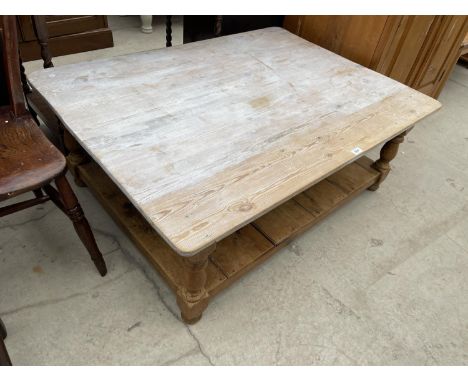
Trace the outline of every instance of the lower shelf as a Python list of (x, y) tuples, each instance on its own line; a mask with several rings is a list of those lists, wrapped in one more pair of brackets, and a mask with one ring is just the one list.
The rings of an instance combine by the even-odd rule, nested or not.
[[(266, 260), (276, 251), (300, 233), (314, 225), (340, 206), (369, 187), (377, 181), (379, 173), (371, 167), (372, 161), (366, 157), (362, 157), (251, 223), (219, 242), (215, 251), (210, 256), (207, 272), (207, 282), (205, 287), (210, 297), (216, 294), (255, 266)], [(181, 262), (181, 257), (172, 250), (141, 215), (120, 190), (96, 163), (92, 162), (78, 166), (79, 178), (85, 182), (109, 213), (163, 277), (175, 292), (184, 285), (184, 274)]]

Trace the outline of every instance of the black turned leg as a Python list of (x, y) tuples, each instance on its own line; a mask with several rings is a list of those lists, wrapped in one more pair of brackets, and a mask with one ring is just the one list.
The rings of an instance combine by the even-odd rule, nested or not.
[(171, 47), (172, 45), (172, 16), (166, 16), (166, 47)]
[(97, 246), (94, 236), (75, 195), (70, 185), (63, 174), (55, 179), (55, 182), (62, 202), (67, 215), (73, 223), (76, 232), (89, 253), (93, 261), (101, 276), (104, 276), (107, 272), (106, 264), (98, 247)]

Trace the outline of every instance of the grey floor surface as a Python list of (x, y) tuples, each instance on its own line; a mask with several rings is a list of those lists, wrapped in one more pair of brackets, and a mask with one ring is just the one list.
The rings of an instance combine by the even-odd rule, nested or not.
[[(10, 333), (6, 341), (13, 362), (18, 365), (82, 365), (105, 364), (146, 365), (432, 365), (468, 365), (468, 69), (457, 65), (440, 98), (444, 109), (420, 124), (410, 133), (393, 164), (393, 171), (377, 192), (366, 192), (296, 240), (259, 268), (251, 272), (212, 302), (200, 322), (193, 326), (186, 326), (179, 319), (174, 297), (162, 280), (113, 222), (86, 188), (75, 188), (108, 264), (109, 274), (104, 278), (99, 277), (67, 219), (51, 203), (0, 219), (0, 313)], [(139, 20), (135, 17), (112, 17), (109, 22), (114, 30), (115, 48), (55, 58), (55, 65), (164, 46), (163, 18), (155, 19), (155, 33), (148, 35), (139, 32)], [(174, 42), (181, 43), (180, 21), (176, 20)], [(27, 71), (41, 67), (39, 62), (27, 63)]]

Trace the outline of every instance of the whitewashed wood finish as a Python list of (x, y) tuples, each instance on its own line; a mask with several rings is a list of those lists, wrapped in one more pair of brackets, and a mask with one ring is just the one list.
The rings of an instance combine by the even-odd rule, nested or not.
[(360, 66), (304, 40), (280, 28), (268, 28), (260, 30), (174, 47), (59, 67), (33, 73), (29, 78), (33, 85), (49, 102), (69, 130), (171, 246), (182, 255), (193, 255), (357, 158), (350, 150), (359, 146), (363, 153), (404, 130), (440, 107), (439, 102), (386, 77)]

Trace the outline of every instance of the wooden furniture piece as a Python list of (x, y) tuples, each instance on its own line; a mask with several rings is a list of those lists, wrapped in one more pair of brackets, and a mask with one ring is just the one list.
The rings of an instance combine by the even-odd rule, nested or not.
[(250, 31), (275, 26), (282, 26), (284, 16), (274, 15), (234, 15), (216, 16), (186, 15), (183, 20), (183, 44), (202, 40), (210, 38)]
[(4, 324), (2, 320), (0, 318), (0, 366), (11, 366), (12, 364), (4, 342), (7, 336), (7, 332)]
[[(229, 15), (225, 16), (215, 15), (206, 16), (196, 15), (188, 15), (183, 17), (183, 44), (211, 38), (254, 30), (274, 26), (281, 26), (283, 22), (284, 16), (278, 16), (258, 15), (254, 16), (242, 15)], [(166, 16), (166, 47), (172, 46), (172, 16)]]
[(459, 54), (461, 62), (468, 63), (468, 33), (467, 33), (464, 39), (460, 48), (460, 52)]
[[(113, 42), (112, 31), (109, 29), (106, 16), (86, 15), (77, 15), (67, 16), (55, 15), (53, 16), (43, 16), (45, 20), (47, 30), (50, 37), (50, 48), (53, 56), (58, 56), (106, 48), (113, 47)], [(24, 15), (17, 18), (19, 37), (19, 43), (21, 56), (24, 61), (28, 61), (35, 60), (40, 58), (40, 48), (37, 42), (37, 37), (35, 31), (34, 16)]]
[[(0, 106), (0, 154), (2, 166), (0, 166), (0, 202), (27, 192), (33, 192), (36, 198), (5, 206), (0, 208), (0, 217), (50, 200), (70, 218), (79, 237), (88, 251), (100, 274), (104, 276), (107, 272), (104, 260), (97, 246), (89, 225), (73, 191), (65, 177), (66, 165), (64, 156), (47, 140), (26, 109), (24, 97), (20, 80), (20, 72), (15, 18), (11, 16), (2, 16), (2, 29), (0, 29), (3, 61), (3, 71), (9, 97), (8, 104)], [(51, 181), (55, 182), (57, 189), (51, 186)]]
[[(64, 126), (74, 174), (89, 187), (174, 290), (183, 319), (188, 323), (196, 323), (212, 297), (246, 272), (266, 259), (300, 233), (367, 188), (376, 189), (389, 172), (389, 164), (408, 129), (441, 106), (439, 102), (399, 83), (323, 49), (280, 28), (268, 28), (175, 47), (74, 64), (31, 73), (30, 81), (56, 112)], [(379, 160), (375, 163), (362, 155), (385, 140)]]
[(284, 27), (290, 31), (306, 39), (362, 65), (377, 71), (433, 97), (438, 97), (454, 66), (459, 56), (459, 48), (468, 28), (468, 16), (285, 16)]

